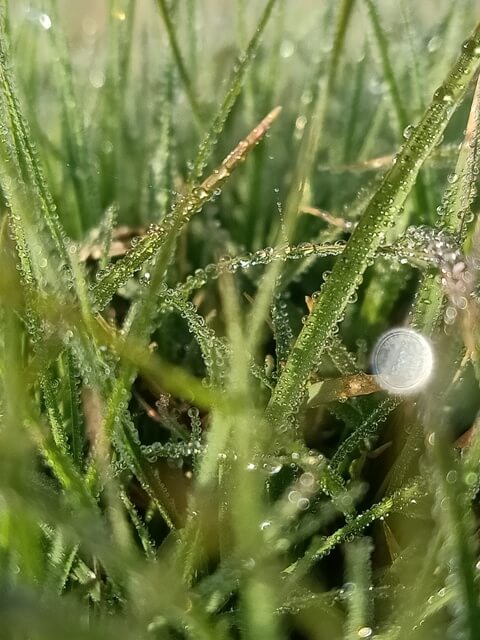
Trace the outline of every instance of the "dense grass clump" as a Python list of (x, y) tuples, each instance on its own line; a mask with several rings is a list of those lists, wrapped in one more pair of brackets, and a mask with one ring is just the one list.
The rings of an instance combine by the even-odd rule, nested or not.
[[(283, 639), (375, 639), (480, 638), (480, 562), (478, 504), (480, 481), (480, 337), (478, 184), (480, 141), (480, 4), (474, 0), (384, 3), (373, 0), (277, 0), (216, 2), (187, 0), (32, 1), (30, 5), (4, 0), (0, 5), (0, 623), (2, 640)], [(377, 340), (393, 328), (410, 328), (433, 353), (433, 372), (426, 385), (390, 386), (371, 362)], [(392, 376), (416, 376), (418, 355), (404, 346), (381, 361)]]

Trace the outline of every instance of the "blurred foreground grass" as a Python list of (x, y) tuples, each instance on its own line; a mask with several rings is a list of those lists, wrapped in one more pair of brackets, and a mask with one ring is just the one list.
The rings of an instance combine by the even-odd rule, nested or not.
[[(2, 639), (281, 638), (480, 638), (478, 518), (479, 458), (478, 198), (480, 91), (477, 79), (480, 57), (480, 2), (471, 0), (424, 2), (241, 0), (144, 0), (0, 2), (0, 626)], [(409, 325), (429, 340), (436, 366), (428, 386), (404, 397), (380, 389), (370, 361), (375, 342), (387, 329)]]

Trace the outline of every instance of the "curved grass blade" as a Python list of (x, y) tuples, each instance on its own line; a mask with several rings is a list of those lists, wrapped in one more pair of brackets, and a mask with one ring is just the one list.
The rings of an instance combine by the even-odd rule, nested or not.
[(172, 290), (163, 290), (160, 294), (163, 304), (176, 309), (187, 323), (189, 330), (195, 338), (200, 347), (207, 371), (211, 380), (214, 385), (221, 385), (222, 379), (225, 373), (225, 367), (228, 354), (228, 346), (218, 338), (213, 330), (207, 326), (204, 319), (197, 311), (193, 303), (189, 302)]
[(217, 263), (211, 263), (204, 268), (196, 270), (194, 275), (188, 276), (185, 282), (176, 286), (174, 290), (186, 298), (212, 280), (216, 280), (222, 275), (228, 273), (235, 273), (240, 270), (252, 268), (261, 265), (267, 265), (275, 261), (299, 260), (316, 256), (335, 256), (341, 254), (345, 246), (342, 242), (330, 243), (321, 243), (305, 242), (297, 245), (285, 243), (274, 248), (261, 249), (255, 252), (233, 257), (226, 257)]

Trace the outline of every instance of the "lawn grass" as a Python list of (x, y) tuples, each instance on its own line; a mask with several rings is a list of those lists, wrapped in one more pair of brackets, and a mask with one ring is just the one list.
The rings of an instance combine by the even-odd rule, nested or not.
[[(480, 144), (480, 5), (473, 0), (384, 3), (374, 0), (309, 1), (107, 0), (80, 5), (54, 0), (24, 6), (6, 0), (0, 4), (0, 623), (3, 639), (200, 639), (375, 638), (480, 638), (478, 518), (480, 378), (478, 272), (480, 268), (477, 182)], [(371, 360), (376, 341), (390, 328), (409, 326), (429, 340), (435, 367), (427, 386), (405, 396), (381, 387)]]

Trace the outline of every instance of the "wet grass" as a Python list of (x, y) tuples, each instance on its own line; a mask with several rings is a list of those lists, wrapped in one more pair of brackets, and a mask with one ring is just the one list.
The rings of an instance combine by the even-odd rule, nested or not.
[[(479, 301), (478, 196), (479, 129), (480, 5), (472, 0), (419, 5), (407, 0), (389, 9), (372, 0), (297, 4), (280, 0), (230, 3), (115, 0), (84, 7), (80, 24), (65, 1), (50, 0), (27, 9), (11, 2), (0, 7), (0, 300), (0, 621), (4, 638), (203, 638), (207, 639), (252, 638), (479, 638), (480, 628), (478, 522)], [(376, 341), (387, 329), (409, 326), (430, 340), (435, 366), (429, 384), (412, 394), (396, 395), (380, 387), (370, 360)]]

